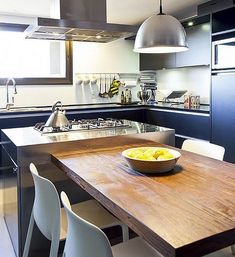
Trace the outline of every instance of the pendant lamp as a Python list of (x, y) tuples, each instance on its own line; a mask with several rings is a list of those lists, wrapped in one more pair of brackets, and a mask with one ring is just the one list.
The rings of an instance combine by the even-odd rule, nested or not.
[(179, 21), (175, 18), (173, 16), (167, 15), (162, 12), (162, 0), (160, 0), (160, 13), (153, 15), (143, 22), (138, 31), (136, 37), (134, 49), (135, 52), (144, 53), (167, 53), (180, 52), (188, 50), (186, 39), (186, 33), (183, 27)]

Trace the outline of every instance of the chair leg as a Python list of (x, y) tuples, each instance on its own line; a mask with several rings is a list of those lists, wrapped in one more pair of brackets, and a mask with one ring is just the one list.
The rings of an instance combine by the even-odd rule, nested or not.
[(235, 245), (232, 245), (231, 248), (232, 255), (235, 255)]
[(129, 239), (129, 230), (127, 225), (125, 224), (120, 224), (121, 228), (122, 228), (122, 232), (123, 242), (130, 240)]
[(28, 257), (29, 253), (30, 246), (32, 235), (34, 224), (34, 220), (33, 213), (32, 211), (31, 215), (28, 229), (26, 239), (23, 253), (23, 257)]
[(56, 238), (52, 238), (50, 250), (50, 254), (49, 257), (58, 257), (58, 253), (60, 240), (59, 236)]

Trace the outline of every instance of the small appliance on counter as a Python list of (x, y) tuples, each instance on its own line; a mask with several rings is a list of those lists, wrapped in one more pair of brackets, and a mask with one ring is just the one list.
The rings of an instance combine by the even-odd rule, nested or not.
[(150, 101), (151, 95), (151, 94), (149, 90), (142, 90), (137, 92), (137, 97), (141, 100), (141, 104), (148, 104), (149, 99)]
[(186, 90), (161, 90), (161, 94), (162, 93), (166, 96), (163, 98), (163, 102), (167, 103), (171, 103), (173, 105), (181, 104), (181, 102), (179, 102), (179, 99), (188, 91)]
[(156, 98), (157, 82), (156, 75), (156, 71), (141, 71), (139, 80), (139, 84), (141, 89), (142, 90), (137, 93), (138, 98), (140, 99), (142, 104), (150, 104), (150, 105), (158, 103), (157, 102)]

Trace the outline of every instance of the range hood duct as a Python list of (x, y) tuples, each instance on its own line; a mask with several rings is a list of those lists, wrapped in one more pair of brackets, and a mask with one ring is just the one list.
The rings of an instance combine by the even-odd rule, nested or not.
[(138, 30), (138, 26), (127, 25), (107, 23), (106, 0), (60, 0), (60, 19), (46, 18), (35, 18), (34, 24), (31, 25), (25, 30), (26, 38), (35, 39), (60, 40), (69, 41), (98, 42), (105, 43), (113, 41), (117, 39), (130, 37), (136, 34)]

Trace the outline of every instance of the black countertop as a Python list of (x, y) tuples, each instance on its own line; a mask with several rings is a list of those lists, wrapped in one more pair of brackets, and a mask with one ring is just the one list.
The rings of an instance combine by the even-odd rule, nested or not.
[[(150, 109), (161, 109), (190, 112), (203, 113), (209, 114), (210, 112), (210, 106), (208, 105), (200, 105), (200, 107), (196, 108), (185, 109), (183, 104), (175, 104), (159, 102), (158, 104), (152, 105), (144, 105), (137, 103), (128, 104), (112, 103), (91, 104), (71, 105), (64, 105), (63, 107), (68, 113), (73, 112), (80, 111), (84, 112), (92, 110), (94, 111), (104, 109), (118, 109), (122, 110), (135, 108), (139, 109), (143, 108)], [(16, 115), (22, 115), (26, 116), (35, 115), (39, 115), (39, 114), (51, 112), (51, 107), (49, 106), (45, 106), (41, 107), (17, 107), (10, 110), (7, 110), (3, 108), (0, 108), (0, 118), (8, 116), (12, 117)]]

